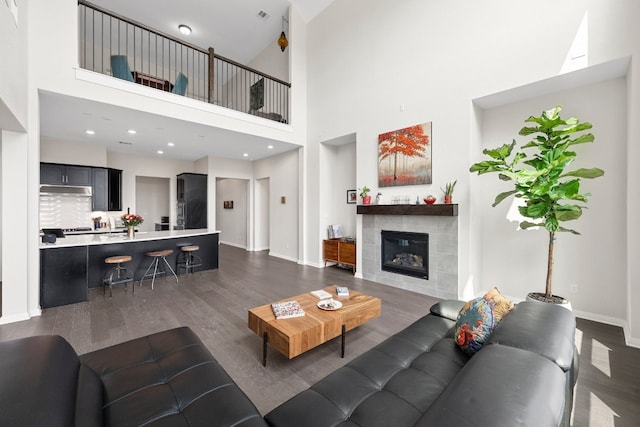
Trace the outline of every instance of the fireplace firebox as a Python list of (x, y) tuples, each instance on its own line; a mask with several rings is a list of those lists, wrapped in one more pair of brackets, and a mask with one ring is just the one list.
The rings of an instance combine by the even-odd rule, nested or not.
[(381, 270), (419, 278), (428, 279), (429, 273), (428, 267), (429, 263), (428, 243), (429, 237), (428, 233), (423, 233), (381, 230)]

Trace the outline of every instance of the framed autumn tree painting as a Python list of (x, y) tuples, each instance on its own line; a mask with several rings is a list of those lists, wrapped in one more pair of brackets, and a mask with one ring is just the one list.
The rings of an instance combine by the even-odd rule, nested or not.
[(383, 187), (428, 184), (432, 184), (432, 155), (431, 144), (432, 122), (411, 126), (406, 128), (380, 134), (378, 140), (378, 175), (379, 179), (378, 186)]

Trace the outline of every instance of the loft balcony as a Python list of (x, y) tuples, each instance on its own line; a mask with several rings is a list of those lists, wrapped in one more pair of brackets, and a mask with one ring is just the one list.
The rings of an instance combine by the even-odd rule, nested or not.
[(79, 0), (79, 63), (81, 68), (111, 76), (159, 90), (168, 92), (282, 123), (289, 123), (290, 83), (216, 54), (213, 47), (203, 48), (182, 41), (122, 16), (84, 1)]

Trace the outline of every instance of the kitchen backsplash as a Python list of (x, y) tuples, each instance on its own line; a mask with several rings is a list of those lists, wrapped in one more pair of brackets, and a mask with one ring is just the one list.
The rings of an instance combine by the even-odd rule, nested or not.
[(86, 197), (70, 194), (40, 194), (40, 229), (45, 228), (65, 228), (94, 227), (91, 218), (91, 197)]

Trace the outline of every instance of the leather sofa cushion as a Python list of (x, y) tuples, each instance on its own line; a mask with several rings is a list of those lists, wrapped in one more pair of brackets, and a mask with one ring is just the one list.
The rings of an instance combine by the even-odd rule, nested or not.
[(442, 300), (437, 303), (433, 305), (430, 309), (431, 314), (449, 319), (455, 321), (456, 321), (459, 313), (462, 308), (465, 304), (465, 301), (455, 300)]
[(510, 314), (506, 316), (493, 332), (485, 345), (499, 344), (523, 349), (542, 355), (555, 363), (565, 371), (570, 369), (574, 360), (575, 332), (576, 322), (573, 312), (557, 305), (535, 302), (521, 302), (514, 307)]
[(8, 426), (33, 426), (66, 427), (74, 425), (76, 404), (76, 393), (80, 363), (74, 349), (61, 336), (34, 336), (0, 343), (0, 392), (1, 424)]
[(214, 358), (199, 339), (189, 328), (183, 327), (154, 334), (80, 356), (81, 362), (97, 373), (104, 385), (104, 417), (106, 426), (140, 425), (153, 426), (241, 426), (245, 427), (266, 425), (255, 407)]
[(427, 315), (344, 366), (266, 415), (265, 419), (272, 426), (312, 426), (324, 427), (332, 425), (351, 426), (387, 425), (397, 427), (414, 425), (469, 359), (456, 345), (452, 338), (452, 329), (455, 322), (438, 316)]
[(565, 373), (555, 364), (548, 359), (533, 352), (501, 345), (491, 345), (485, 347), (471, 358), (465, 367), (433, 404), (416, 426), (497, 427), (511, 427), (515, 425), (523, 427), (554, 426), (561, 425), (564, 416), (565, 392)]

